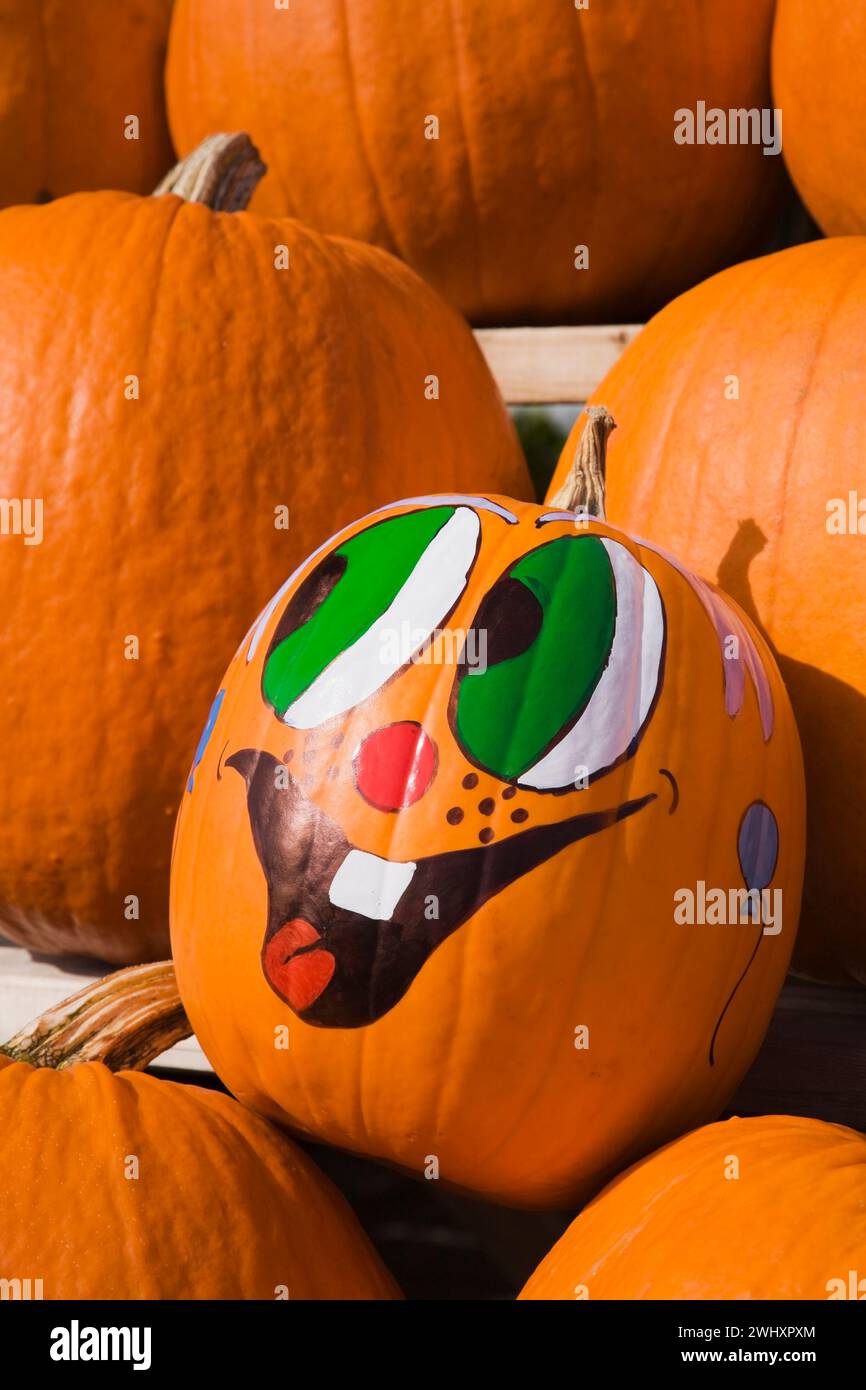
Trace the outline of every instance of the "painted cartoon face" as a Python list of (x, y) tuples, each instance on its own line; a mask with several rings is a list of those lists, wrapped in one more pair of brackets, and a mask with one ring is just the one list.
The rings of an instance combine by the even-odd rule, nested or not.
[[(339, 1028), (364, 1026), (385, 1015), (405, 994), (433, 951), (492, 898), (554, 856), (663, 802), (665, 815), (677, 807), (676, 773), (642, 764), (638, 752), (659, 700), (665, 675), (666, 613), (658, 585), (632, 542), (604, 526), (532, 506), (461, 497), (402, 502), (352, 526), (307, 561), (266, 609), (236, 658), (255, 682), (264, 736), (245, 746), (230, 738), (221, 751), (215, 775), (243, 778), (253, 845), (267, 884), (267, 918), (262, 922), (261, 965), (270, 988), (309, 1024)], [(742, 628), (743, 652), (725, 672), (724, 697), (730, 718), (737, 714), (749, 672), (771, 727), (773, 703), (750, 639)], [(755, 809), (741, 863), (766, 865), (761, 845), (775, 827)], [(706, 585), (697, 592), (720, 636), (738, 621)], [(222, 691), (209, 719), (210, 730), (222, 724)], [(208, 737), (203, 737), (189, 781), (193, 788)]]

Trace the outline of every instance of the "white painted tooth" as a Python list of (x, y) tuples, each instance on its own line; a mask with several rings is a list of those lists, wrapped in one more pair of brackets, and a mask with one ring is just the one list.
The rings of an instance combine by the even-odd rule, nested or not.
[(358, 849), (352, 849), (337, 869), (329, 889), (329, 899), (334, 906), (363, 915), (373, 920), (390, 921), (399, 901), (411, 882), (417, 866), (414, 862), (403, 863), (391, 861)]

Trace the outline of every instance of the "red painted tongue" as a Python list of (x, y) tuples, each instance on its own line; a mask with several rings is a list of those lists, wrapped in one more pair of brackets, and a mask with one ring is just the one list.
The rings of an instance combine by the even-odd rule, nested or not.
[(301, 947), (310, 946), (321, 939), (320, 933), (303, 918), (295, 918), (285, 923), (266, 944), (263, 954), (263, 967), (267, 977), (277, 992), (298, 1012), (310, 1006), (323, 992), (333, 975), (336, 961), (332, 953), (324, 949), (306, 951), (300, 955), (295, 954)]

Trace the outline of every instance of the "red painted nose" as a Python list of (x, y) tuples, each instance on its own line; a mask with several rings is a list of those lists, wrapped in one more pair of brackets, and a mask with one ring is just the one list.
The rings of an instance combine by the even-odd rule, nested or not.
[(356, 785), (361, 795), (376, 808), (386, 811), (394, 811), (406, 808), (421, 798), (431, 783), (436, 767), (436, 747), (418, 723), (405, 721), (380, 728), (366, 737), (359, 746), (353, 761)]

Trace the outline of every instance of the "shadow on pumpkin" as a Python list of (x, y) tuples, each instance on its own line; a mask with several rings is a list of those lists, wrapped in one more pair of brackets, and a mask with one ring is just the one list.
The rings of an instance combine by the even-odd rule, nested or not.
[[(760, 617), (751, 587), (749, 568), (768, 542), (755, 520), (742, 521), (718, 567), (717, 582), (751, 618), (773, 651), (788, 691), (801, 732), (809, 730), (803, 746), (807, 793), (807, 860), (801, 923), (792, 968), (804, 975), (841, 983), (853, 977), (866, 984), (866, 925), (863, 908), (853, 897), (851, 886), (863, 878), (863, 860), (866, 849), (866, 699), (858, 690), (812, 666), (784, 655), (772, 642)], [(838, 603), (845, 603), (845, 594), (838, 595)]]

